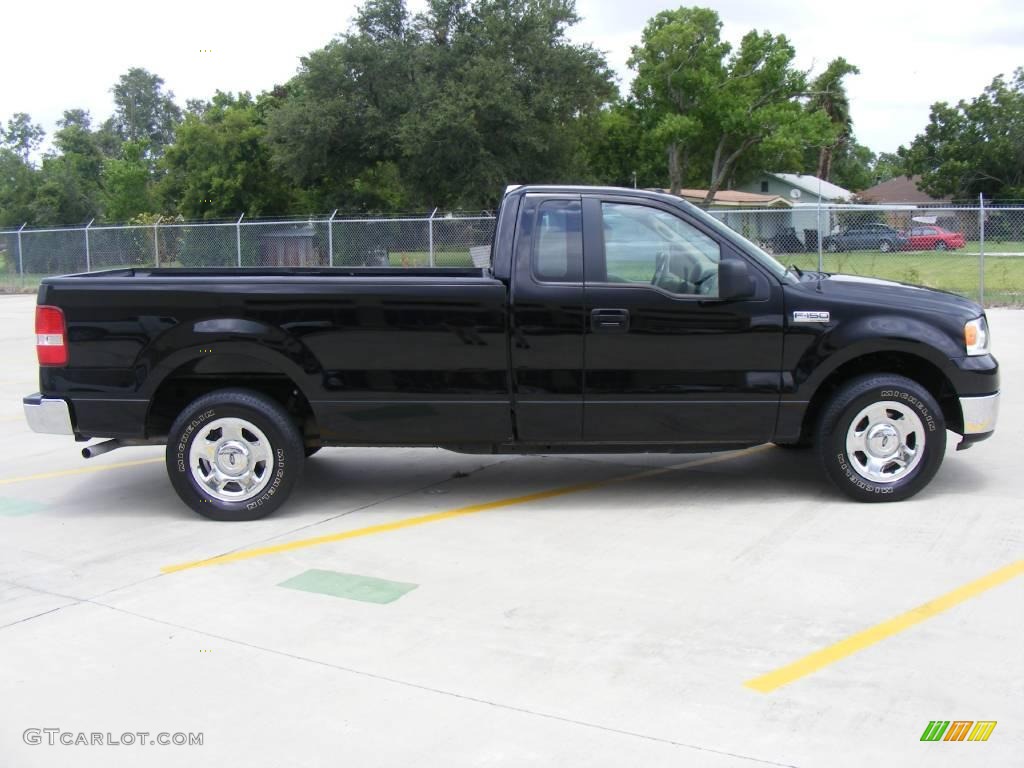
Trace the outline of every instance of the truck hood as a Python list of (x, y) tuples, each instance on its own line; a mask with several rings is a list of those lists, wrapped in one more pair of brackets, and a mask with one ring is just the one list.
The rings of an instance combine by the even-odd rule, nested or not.
[(801, 278), (798, 289), (806, 295), (818, 294), (828, 299), (862, 303), (868, 306), (880, 306), (938, 313), (946, 316), (959, 315), (965, 322), (981, 315), (984, 311), (977, 303), (953, 293), (889, 280), (851, 275), (805, 272)]

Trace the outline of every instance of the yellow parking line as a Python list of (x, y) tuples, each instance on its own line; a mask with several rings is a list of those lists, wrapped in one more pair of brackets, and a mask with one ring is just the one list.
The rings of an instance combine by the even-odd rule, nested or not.
[(467, 515), (586, 491), (614, 484), (663, 474), (686, 468), (693, 468), (740, 458), (765, 450), (770, 446), (760, 446), (627, 475), (483, 503), (465, 506), (446, 511), (413, 517), (377, 525), (231, 553), (206, 559), (161, 567), (162, 573), (171, 573), (201, 567), (231, 563), (263, 556), (292, 551), (350, 539), (388, 532)]
[(155, 463), (165, 461), (161, 458), (155, 458), (77, 468), (8, 478), (0, 478), (0, 485), (6, 485), (16, 483), (49, 479), (111, 470)]
[(941, 613), (1008, 581), (1024, 573), (1024, 560), (1019, 560), (958, 588), (900, 615), (850, 636), (836, 643), (759, 677), (746, 681), (744, 685), (759, 692), (768, 693), (810, 674)]

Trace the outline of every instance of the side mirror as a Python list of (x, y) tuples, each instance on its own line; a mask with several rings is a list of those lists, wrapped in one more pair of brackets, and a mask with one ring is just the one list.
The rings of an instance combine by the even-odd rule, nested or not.
[(718, 271), (718, 277), (719, 299), (734, 300), (753, 297), (755, 293), (755, 284), (750, 272), (749, 267), (745, 261), (738, 259), (720, 260)]

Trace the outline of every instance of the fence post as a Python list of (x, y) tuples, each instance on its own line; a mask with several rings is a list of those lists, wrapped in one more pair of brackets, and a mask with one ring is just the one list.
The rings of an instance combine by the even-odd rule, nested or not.
[(19, 274), (23, 289), (24, 287), (24, 274), (23, 261), (22, 238), (22, 231), (27, 225), (26, 221), (19, 229), (17, 233), (18, 254), (19, 268)]
[(429, 252), (429, 266), (434, 267), (435, 260), (434, 255), (433, 228), (433, 221), (438, 209), (435, 207), (428, 220), (428, 224), (429, 232), (428, 230)]
[(89, 236), (89, 229), (95, 220), (92, 218), (85, 228), (85, 249), (86, 269), (86, 273), (91, 271), (90, 253)]
[(984, 295), (985, 263), (985, 223), (984, 200), (983, 193), (979, 193), (979, 303), (984, 307), (985, 302)]
[(240, 227), (242, 220), (244, 217), (244, 211), (240, 216), (236, 223), (236, 239), (237, 261), (238, 268), (242, 266), (241, 251)]
[(153, 226), (154, 244), (154, 264), (155, 268), (159, 268), (159, 251), (158, 228), (159, 224), (162, 220), (162, 214), (156, 221)]
[(328, 235), (329, 257), (329, 266), (333, 268), (333, 221), (338, 211), (336, 208), (332, 213), (328, 223)]
[(821, 184), (821, 180), (819, 177), (818, 182), (817, 209), (817, 239), (818, 261), (818, 273), (824, 272), (823, 265), (823, 249), (822, 244), (823, 238), (821, 216), (821, 201), (822, 197)]

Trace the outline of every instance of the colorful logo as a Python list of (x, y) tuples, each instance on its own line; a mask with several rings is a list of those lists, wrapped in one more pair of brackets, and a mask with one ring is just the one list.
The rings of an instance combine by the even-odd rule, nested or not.
[(921, 737), (920, 741), (988, 741), (998, 721), (930, 721)]

